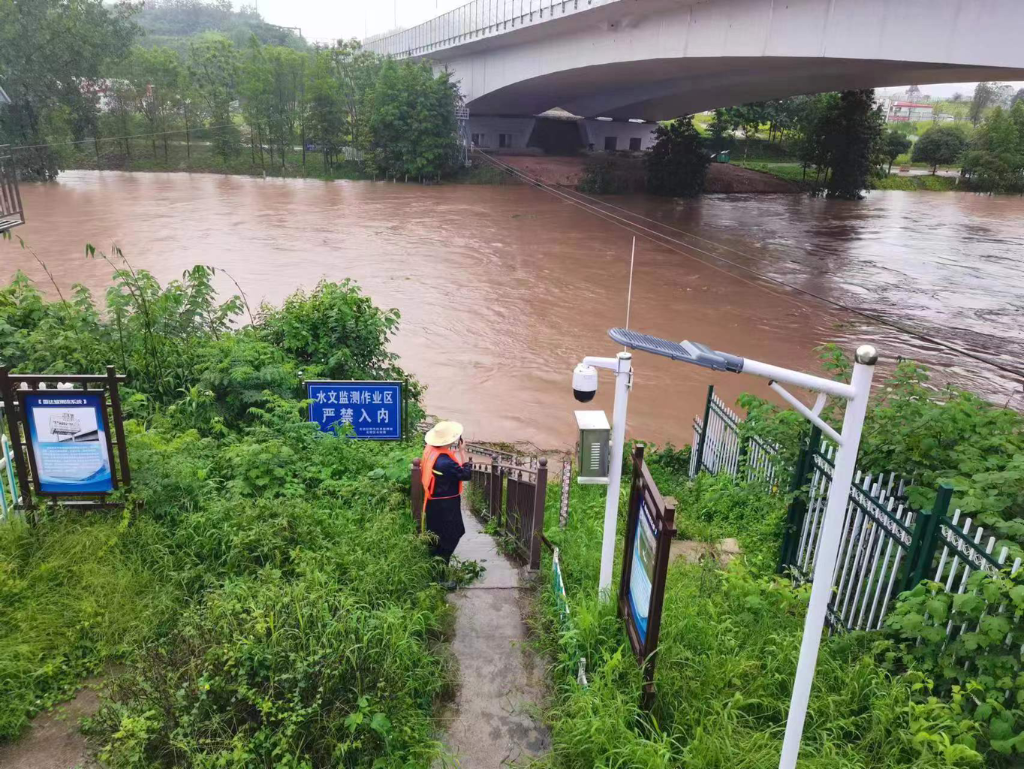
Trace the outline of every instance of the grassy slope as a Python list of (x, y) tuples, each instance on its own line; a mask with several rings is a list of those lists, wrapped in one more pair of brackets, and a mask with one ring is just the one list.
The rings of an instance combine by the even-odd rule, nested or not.
[[(755, 533), (764, 526), (764, 511), (750, 508), (742, 494), (732, 495), (712, 482), (708, 490), (679, 497), (678, 527), (688, 535), (714, 539), (725, 534), (739, 534), (747, 550), (765, 556), (723, 572), (712, 562), (673, 565), (669, 571), (657, 675), (658, 699), (650, 716), (639, 708), (641, 682), (638, 669), (613, 609), (596, 601), (604, 489), (575, 486), (566, 530), (549, 521), (547, 535), (561, 548), (572, 625), (561, 625), (553, 599), (546, 597), (545, 638), (555, 659), (556, 701), (549, 712), (553, 733), (552, 767), (579, 769), (594, 767), (682, 767), (698, 769), (770, 769), (777, 766), (808, 594), (764, 573), (778, 538)], [(802, 768), (971, 766), (978, 764), (941, 754), (926, 743), (915, 744), (912, 724), (921, 712), (911, 700), (911, 681), (892, 678), (877, 666), (866, 635), (829, 639), (822, 646), (801, 755)], [(580, 657), (585, 658), (590, 687), (583, 688), (575, 680)], [(669, 473), (661, 473), (663, 485), (670, 488)], [(621, 522), (616, 558), (621, 559)]]
[[(304, 420), (298, 369), (319, 370), (286, 354), (287, 344), (323, 344), (359, 357), (376, 355), (374, 325), (389, 321), (355, 290), (326, 284), (289, 300), (288, 309), (265, 316), (261, 330), (201, 332), (216, 310), (201, 280), (150, 295), (150, 312), (168, 312), (182, 328), (197, 384), (163, 407), (158, 393), (125, 392), (133, 482), (124, 512), (50, 511), (34, 527), (16, 520), (0, 528), (0, 740), (16, 737), (32, 714), (70, 693), (84, 676), (121, 664), (112, 699), (93, 720), (91, 729), (102, 746), (101, 759), (109, 767), (200, 766), (214, 767), (287, 766), (428, 766), (440, 752), (432, 719), (435, 702), (449, 692), (454, 676), (444, 643), (452, 615), (408, 512), (408, 466), (419, 445), (360, 443), (322, 436)], [(62, 355), (88, 352), (79, 333), (99, 344), (114, 337), (86, 304), (46, 303), (22, 283), (3, 289), (0, 319), (12, 329), (4, 353), (17, 363), (24, 350), (55, 357), (40, 367), (69, 368)], [(147, 345), (132, 343), (140, 319), (129, 314), (125, 320), (129, 371)], [(196, 329), (185, 323), (188, 305), (205, 321)], [(337, 338), (328, 318), (343, 318), (345, 334)], [(128, 379), (133, 388), (148, 381), (144, 368)], [(275, 345), (266, 340), (286, 331), (298, 335)], [(173, 337), (164, 343), (184, 355)]]

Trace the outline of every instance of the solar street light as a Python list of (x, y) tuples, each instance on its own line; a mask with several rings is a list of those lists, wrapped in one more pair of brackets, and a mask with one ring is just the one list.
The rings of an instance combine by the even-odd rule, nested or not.
[[(653, 354), (717, 371), (751, 374), (769, 379), (771, 388), (838, 445), (833, 474), (814, 567), (813, 581), (780, 761), (780, 769), (795, 769), (825, 620), (831, 595), (844, 517), (853, 477), (877, 355), (874, 346), (864, 345), (857, 349), (850, 384), (839, 382), (715, 350), (703, 344), (685, 341), (679, 343), (621, 328), (609, 330), (611, 339), (627, 348)], [(621, 362), (625, 355), (626, 376), (621, 392), (617, 382), (612, 433), (611, 462), (614, 484), (609, 483), (603, 540), (600, 591), (610, 590), (611, 566), (613, 556), (628, 392), (632, 374), (628, 353), (620, 353), (617, 359), (584, 359), (594, 365), (595, 360), (620, 361), (618, 377), (622, 377)], [(837, 431), (819, 417), (828, 395), (845, 399), (846, 407), (841, 431)], [(817, 392), (816, 404), (809, 408), (784, 388), (786, 384)]]

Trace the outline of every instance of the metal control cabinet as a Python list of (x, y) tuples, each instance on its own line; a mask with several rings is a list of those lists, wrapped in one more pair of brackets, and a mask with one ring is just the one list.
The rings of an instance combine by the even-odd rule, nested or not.
[(607, 484), (609, 472), (610, 438), (611, 428), (605, 413), (599, 410), (575, 411), (579, 435), (577, 462), (578, 472), (578, 482), (584, 484)]

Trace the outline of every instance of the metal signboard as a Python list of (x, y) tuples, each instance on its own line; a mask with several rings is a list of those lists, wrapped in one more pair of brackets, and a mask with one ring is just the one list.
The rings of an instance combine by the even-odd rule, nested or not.
[(403, 386), (400, 382), (362, 381), (308, 381), (306, 385), (309, 408), (309, 421), (318, 424), (322, 432), (333, 434), (339, 432), (355, 439), (372, 440), (401, 440), (403, 436), (404, 407), (403, 398)]
[(45, 495), (78, 495), (107, 494), (115, 488), (111, 466), (110, 436), (106, 421), (106, 412), (103, 392), (73, 391), (35, 391), (21, 394), (30, 448), (30, 457), (38, 493)]

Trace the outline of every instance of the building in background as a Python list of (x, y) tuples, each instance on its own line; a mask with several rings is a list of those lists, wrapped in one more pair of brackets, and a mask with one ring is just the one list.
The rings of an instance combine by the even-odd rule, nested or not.
[(640, 152), (651, 148), (655, 141), (656, 123), (633, 120), (613, 120), (606, 118), (583, 118), (559, 109), (553, 109), (536, 116), (508, 116), (468, 115), (468, 130), (470, 143), (473, 148), (508, 154), (532, 154), (571, 155), (588, 151), (621, 151)]
[(891, 101), (886, 104), (886, 122), (915, 122), (932, 120), (934, 115), (934, 107), (930, 104), (919, 103), (904, 101)]

